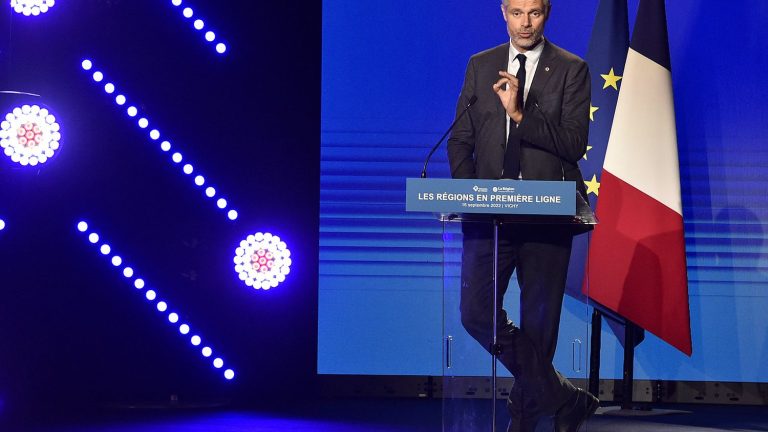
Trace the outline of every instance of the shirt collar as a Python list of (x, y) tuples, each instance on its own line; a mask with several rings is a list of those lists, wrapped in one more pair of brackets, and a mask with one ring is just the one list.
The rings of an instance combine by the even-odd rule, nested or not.
[[(536, 64), (538, 61), (543, 51), (546, 40), (542, 38), (542, 41), (534, 48), (524, 53), (526, 60), (527, 64)], [(514, 60), (520, 52), (513, 45), (510, 39), (510, 45), (509, 56), (510, 62)]]

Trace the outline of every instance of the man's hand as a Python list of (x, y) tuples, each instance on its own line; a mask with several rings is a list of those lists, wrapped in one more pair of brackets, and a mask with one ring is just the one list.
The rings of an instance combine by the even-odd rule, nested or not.
[[(513, 75), (505, 71), (499, 71), (500, 78), (493, 86), (493, 90), (498, 96), (507, 113), (514, 122), (519, 124), (522, 121), (523, 117), (522, 109), (517, 106), (518, 79)], [(505, 84), (508, 87), (505, 89)]]

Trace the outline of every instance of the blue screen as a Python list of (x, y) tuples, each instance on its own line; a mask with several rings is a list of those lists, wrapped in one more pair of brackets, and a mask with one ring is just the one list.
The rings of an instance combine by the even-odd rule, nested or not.
[[(467, 60), (474, 53), (508, 41), (498, 2), (399, 0), (379, 2), (329, 0), (323, 1), (323, 41), (319, 327), (318, 371), (329, 374), (436, 375), (442, 372), (443, 278), (444, 245), (448, 247), (446, 270), (451, 278), (458, 260), (457, 239), (449, 233), (444, 238), (441, 225), (429, 215), (405, 213), (404, 199), (405, 177), (418, 177), (426, 153), (451, 123)], [(748, 7), (711, 0), (668, 2), (667, 7), (686, 235), (693, 352), (691, 359), (649, 334), (636, 353), (635, 377), (644, 379), (768, 382), (768, 327), (768, 255), (765, 244), (768, 203), (764, 189), (768, 175), (768, 87), (761, 76), (768, 66), (768, 32), (764, 25), (768, 4), (755, 1)], [(585, 57), (598, 0), (555, 3), (545, 34), (554, 43), (578, 55)], [(566, 298), (556, 367), (570, 369), (571, 347), (561, 342), (576, 328), (586, 328), (589, 312), (579, 301)], [(613, 333), (604, 329), (601, 376), (620, 378), (623, 352)], [(449, 177), (445, 148), (434, 154), (429, 177)], [(631, 29), (638, 0), (629, 1)]]

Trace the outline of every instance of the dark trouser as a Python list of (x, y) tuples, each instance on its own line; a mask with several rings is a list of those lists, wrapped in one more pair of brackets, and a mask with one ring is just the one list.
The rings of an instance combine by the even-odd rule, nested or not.
[[(498, 301), (496, 305), (498, 316), (497, 341), (503, 350), (498, 359), (515, 376), (515, 384), (510, 397), (510, 410), (514, 416), (530, 418), (554, 414), (575, 390), (574, 386), (552, 366), (558, 336), (560, 317), (573, 236), (561, 227), (541, 225), (502, 225), (499, 230)], [(462, 224), (463, 240), (461, 302), (461, 321), (466, 330), (487, 349), (491, 348), (493, 323), (493, 224), (480, 222), (466, 222)], [(519, 328), (512, 324), (502, 306), (508, 283), (515, 269), (521, 290), (520, 307), (521, 315)]]

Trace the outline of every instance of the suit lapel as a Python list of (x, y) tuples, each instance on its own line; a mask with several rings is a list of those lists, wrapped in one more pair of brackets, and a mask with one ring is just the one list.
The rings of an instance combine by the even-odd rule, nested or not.
[[(507, 121), (506, 112), (502, 104), (496, 95), (494, 94), (496, 98), (496, 118), (500, 119), (496, 128), (498, 131), (499, 143), (503, 149), (506, 149), (507, 139)], [(503, 46), (503, 52), (499, 57), (498, 71), (507, 71), (508, 67), (510, 51), (510, 44), (509, 42)]]
[(538, 102), (539, 95), (541, 95), (548, 81), (554, 72), (557, 65), (555, 59), (554, 52), (550, 43), (545, 38), (544, 42), (544, 46), (529, 92), (529, 96), (526, 101), (526, 107), (530, 107), (531, 100)]
[[(500, 63), (498, 70), (501, 71), (507, 71), (508, 69), (510, 50), (510, 43), (506, 43), (504, 47), (503, 55), (499, 56)], [(497, 111), (503, 115), (505, 115), (505, 110), (503, 106), (500, 102), (497, 105)], [(499, 76), (497, 79), (502, 77)]]

